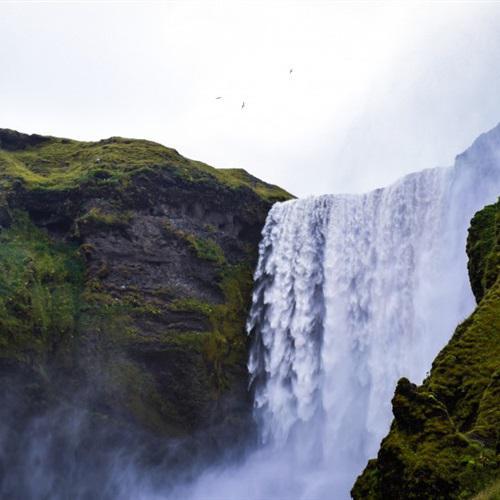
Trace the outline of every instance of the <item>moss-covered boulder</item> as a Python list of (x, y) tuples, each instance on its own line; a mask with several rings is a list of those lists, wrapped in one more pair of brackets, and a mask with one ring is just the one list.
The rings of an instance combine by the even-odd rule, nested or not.
[(253, 177), (241, 169), (220, 170), (183, 157), (174, 150), (149, 141), (113, 138), (93, 143), (19, 133), (0, 128), (0, 374), (4, 399), (10, 387), (6, 380), (23, 379), (22, 391), (32, 380), (28, 401), (43, 399), (47, 405), (78, 399), (87, 410), (167, 436), (181, 436), (215, 424), (236, 439), (248, 413), (245, 325), (261, 228), (272, 202), (289, 198), (290, 194)]
[(498, 498), (498, 484), (491, 486), (500, 475), (500, 224), (500, 201), (477, 212), (471, 222), (467, 246), (470, 279), (478, 305), (472, 315), (458, 327), (449, 343), (436, 358), (429, 376), (419, 388), (404, 378), (399, 381), (392, 401), (394, 418), (389, 434), (382, 442), (377, 458), (370, 461), (352, 489), (353, 499), (467, 499), (486, 488), (477, 498)]

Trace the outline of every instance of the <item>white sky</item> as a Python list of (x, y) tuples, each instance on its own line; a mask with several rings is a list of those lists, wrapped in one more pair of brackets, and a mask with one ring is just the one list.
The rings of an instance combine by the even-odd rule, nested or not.
[(241, 167), (300, 196), (334, 192), (357, 192), (381, 186), (408, 172), (438, 165), (447, 165), (480, 134), (500, 122), (500, 3), (377, 2), (274, 1), (252, 2), (62, 2), (42, 3), (0, 2), (0, 127), (94, 141), (114, 135), (151, 139), (175, 148), (184, 155), (220, 167)]

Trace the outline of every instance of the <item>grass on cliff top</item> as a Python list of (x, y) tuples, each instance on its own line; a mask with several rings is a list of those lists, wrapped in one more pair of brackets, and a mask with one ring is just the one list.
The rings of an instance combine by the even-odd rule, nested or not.
[(262, 198), (269, 201), (280, 201), (293, 198), (289, 193), (275, 185), (268, 184), (253, 176), (243, 169), (231, 168), (233, 169), (217, 169), (217, 175), (220, 180), (229, 185), (235, 188), (242, 186), (246, 186), (254, 191)]
[(290, 199), (291, 195), (279, 187), (261, 181), (241, 169), (217, 169), (200, 162), (188, 159), (182, 156), (175, 150), (150, 141), (115, 137), (97, 142), (85, 142), (51, 137), (36, 145), (28, 145), (23, 149), (8, 150), (0, 148), (0, 187), (8, 188), (15, 180), (19, 180), (32, 189), (51, 189), (58, 190), (75, 188), (83, 183), (95, 180), (102, 182), (114, 182), (142, 171), (167, 168), (177, 176), (189, 182), (218, 182), (232, 189), (247, 188), (252, 190), (266, 201), (276, 201)]

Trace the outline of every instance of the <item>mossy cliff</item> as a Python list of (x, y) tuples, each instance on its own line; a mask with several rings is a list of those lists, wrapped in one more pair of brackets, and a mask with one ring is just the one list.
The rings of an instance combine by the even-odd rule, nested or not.
[(352, 495), (354, 499), (468, 499), (479, 493), (478, 498), (499, 498), (500, 456), (500, 210), (500, 201), (477, 212), (471, 222), (467, 246), (471, 284), (478, 304), (474, 313), (458, 327), (449, 343), (435, 359), (430, 374), (419, 388), (404, 378), (399, 381), (392, 401), (394, 418), (389, 434), (383, 440), (376, 460), (371, 460), (354, 485)]
[(113, 138), (93, 143), (33, 135), (0, 129), (0, 375), (2, 379), (2, 397), (7, 397), (10, 381), (21, 378), (23, 390), (29, 388), (27, 411), (34, 400), (47, 407), (55, 402), (74, 402), (76, 394), (88, 410), (121, 422), (133, 423), (158, 435), (181, 436), (214, 424), (236, 436), (248, 413), (245, 321), (251, 293), (252, 278), (261, 228), (272, 202), (291, 197), (287, 192), (254, 178), (243, 170), (219, 170), (183, 157), (174, 150), (149, 141)]

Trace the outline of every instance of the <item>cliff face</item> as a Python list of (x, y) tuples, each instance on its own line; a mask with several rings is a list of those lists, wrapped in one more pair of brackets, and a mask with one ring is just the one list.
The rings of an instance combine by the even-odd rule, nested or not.
[(118, 423), (132, 424), (158, 435), (181, 436), (215, 424), (236, 439), (248, 413), (245, 321), (250, 299), (252, 275), (261, 228), (272, 202), (291, 197), (285, 191), (257, 180), (242, 170), (219, 170), (183, 157), (174, 150), (146, 141), (115, 138), (89, 143), (0, 130), (0, 369), (2, 402), (15, 400), (18, 418), (38, 413), (54, 405), (69, 402), (85, 407), (86, 411)]
[[(364, 472), (358, 478), (351, 492), (354, 499), (442, 499), (469, 498), (497, 479), (500, 473), (500, 318), (500, 201), (477, 212), (471, 223), (467, 246), (471, 284), (478, 304), (473, 314), (458, 327), (449, 343), (440, 353), (434, 362), (429, 376), (419, 388), (404, 378), (399, 381), (392, 401), (394, 418), (389, 434), (383, 439), (377, 458), (369, 462)], [(499, 488), (494, 489), (480, 498), (496, 498)]]

